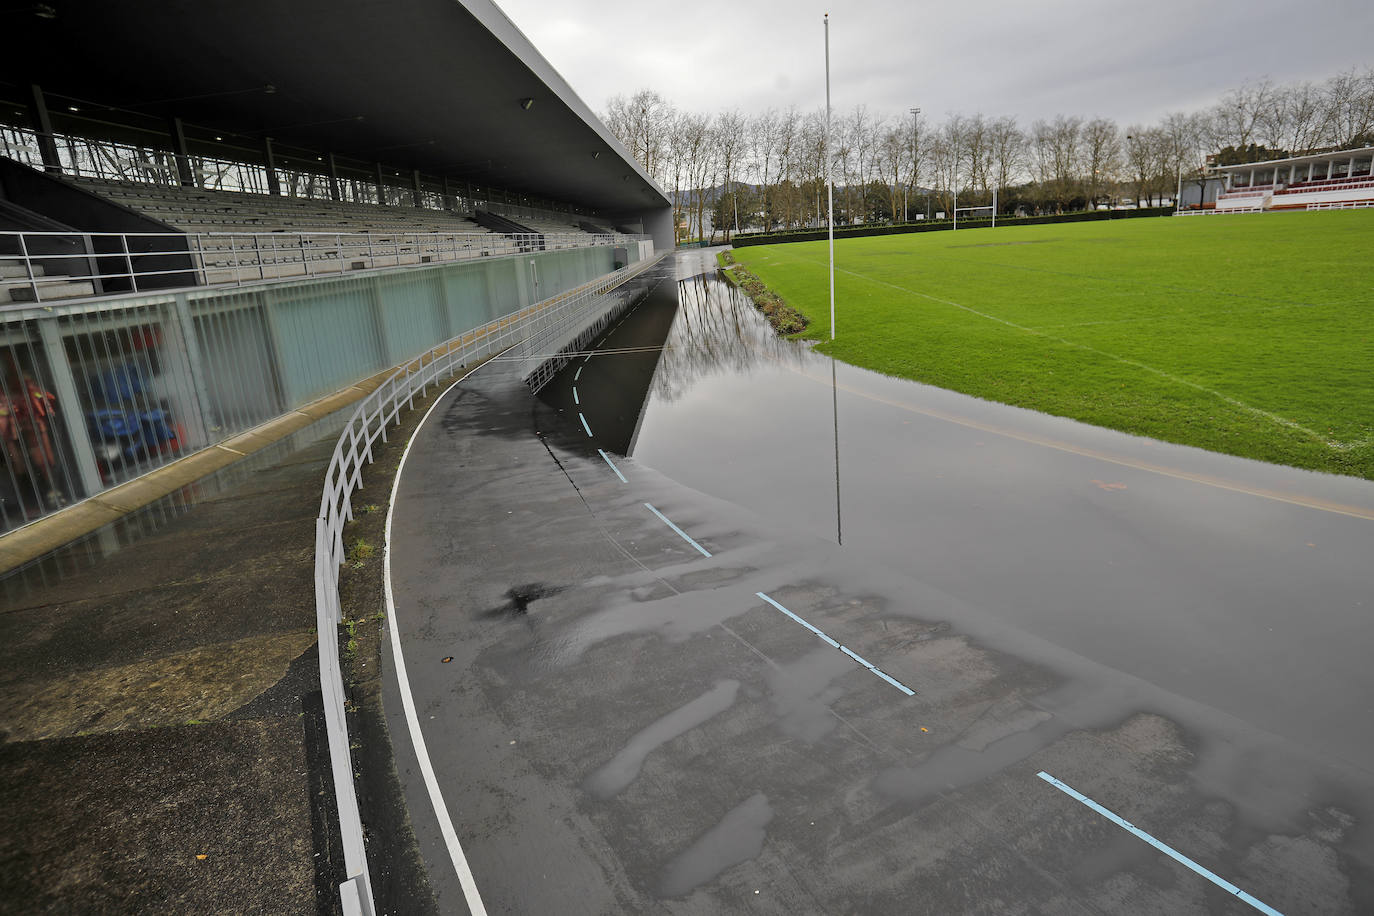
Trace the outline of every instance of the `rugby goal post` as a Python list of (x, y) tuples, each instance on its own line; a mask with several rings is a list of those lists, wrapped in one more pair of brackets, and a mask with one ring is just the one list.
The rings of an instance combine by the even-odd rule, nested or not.
[(991, 216), (991, 226), (995, 228), (997, 208), (997, 195), (994, 189), (991, 204), (987, 205), (962, 207), (954, 206), (953, 211), (953, 228), (957, 231), (957, 223), (960, 213), (974, 217), (982, 217)]

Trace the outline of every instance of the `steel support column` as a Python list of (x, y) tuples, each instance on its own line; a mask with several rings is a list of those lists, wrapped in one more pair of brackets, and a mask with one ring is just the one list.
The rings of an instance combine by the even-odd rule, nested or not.
[(277, 176), (275, 159), (272, 138), (266, 136), (263, 141), (264, 164), (266, 168), (268, 193), (274, 196), (280, 195), (281, 191), (280, 184)]
[(29, 103), (31, 120), (38, 135), (38, 142), (42, 159), (46, 171), (60, 174), (62, 170), (54, 133), (43, 91), (38, 84), (30, 84), (30, 92)]
[(169, 132), (171, 136), (179, 182), (184, 187), (196, 187), (198, 183), (193, 172), (182, 120), (178, 117), (170, 117), (169, 122)]
[(329, 187), (331, 200), (336, 201), (341, 201), (341, 195), (339, 179), (335, 155), (332, 152), (327, 155), (327, 161), (329, 176)]

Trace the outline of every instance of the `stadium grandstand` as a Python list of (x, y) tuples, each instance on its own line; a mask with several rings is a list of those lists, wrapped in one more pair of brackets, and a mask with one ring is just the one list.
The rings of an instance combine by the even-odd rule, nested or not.
[[(152, 4), (48, 3), (5, 13), (10, 47), (0, 88), (0, 307), (6, 310), (0, 357), (6, 463), (0, 478), (0, 531), (9, 530), (390, 367), (449, 337), (639, 261), (672, 245), (670, 210), (662, 192), (494, 3), (404, 0), (389, 5), (298, 3), (287, 23), (271, 3)], [(310, 22), (308, 41), (294, 22)]]
[(1374, 146), (1359, 149), (1332, 151), (1270, 161), (1214, 167), (1213, 174), (1225, 180), (1224, 190), (1218, 194), (1215, 207), (1218, 212), (1257, 212), (1271, 210), (1295, 210), (1342, 209), (1374, 206)]
[[(150, 472), (175, 478), (187, 457), (234, 460), (268, 426), (363, 404), (394, 372), (440, 354), (490, 354), (514, 342), (532, 353), (558, 353), (599, 328), (627, 298), (614, 292), (672, 248), (671, 208), (666, 196), (498, 7), (488, 0), (306, 0), (283, 7), (267, 0), (211, 0), (187, 4), (46, 1), (3, 11), (6, 51), (0, 75), (0, 533), (1, 572), (16, 569), (9, 544), (40, 529), (90, 532), (170, 490), (139, 495)], [(354, 791), (336, 643), (324, 637), (339, 623), (338, 597), (321, 597), (339, 565), (321, 572), (322, 542), (316, 534), (316, 602), (326, 738), (326, 763), (311, 766), (331, 775), (338, 805), (315, 839), (333, 861), (320, 912), (374, 912)], [(188, 470), (171, 490), (198, 479)]]

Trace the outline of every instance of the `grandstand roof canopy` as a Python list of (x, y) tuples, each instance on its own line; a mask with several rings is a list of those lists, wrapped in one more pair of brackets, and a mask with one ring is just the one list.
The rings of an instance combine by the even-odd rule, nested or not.
[(1374, 153), (1374, 147), (1365, 147), (1357, 149), (1335, 150), (1280, 159), (1265, 160), (1247, 163), (1213, 166), (1212, 171), (1218, 173), (1244, 171), (1280, 166), (1301, 165), (1309, 163), (1323, 163), (1329, 161), (1339, 161), (1365, 158)]
[(549, 197), (603, 211), (644, 212), (669, 205), (662, 192), (510, 20), (489, 0), (202, 0), (170, 3), (162, 0), (46, 0), (53, 15), (6, 11), (5, 78), (18, 84), (38, 83), (45, 92), (104, 106), (155, 117), (170, 116), (242, 135), (274, 138), (279, 143)]

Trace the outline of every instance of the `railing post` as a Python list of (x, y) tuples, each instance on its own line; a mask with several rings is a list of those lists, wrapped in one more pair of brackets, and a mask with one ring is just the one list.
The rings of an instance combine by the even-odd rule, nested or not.
[(185, 292), (175, 293), (173, 310), (179, 334), (180, 347), (188, 366), (188, 371), (196, 400), (197, 416), (188, 424), (189, 418), (184, 418), (183, 424), (190, 425), (194, 443), (198, 445), (209, 445), (207, 431), (212, 404), (206, 381), (206, 377), (197, 328), (189, 307), (189, 299)]
[(31, 290), (33, 294), (35, 303), (41, 302), (41, 298), (36, 280), (36, 274), (28, 251), (25, 234), (21, 231), (18, 236), (21, 254), (25, 266), (26, 276)]
[(235, 239), (236, 235), (231, 233), (229, 236), (231, 253), (231, 260), (233, 271), (234, 281), (234, 285), (239, 286), (243, 284), (241, 279)]
[(92, 496), (104, 490), (105, 485), (101, 478), (89, 434), (80, 413), (81, 409), (75, 381), (64, 344), (62, 331), (54, 315), (38, 319), (37, 324), (59, 410), (64, 411), (69, 443), (76, 463), (78, 475), (86, 496)]
[(138, 286), (136, 276), (133, 267), (128, 244), (128, 238), (126, 234), (121, 233), (119, 236), (131, 287), (134, 292), (138, 292)]

